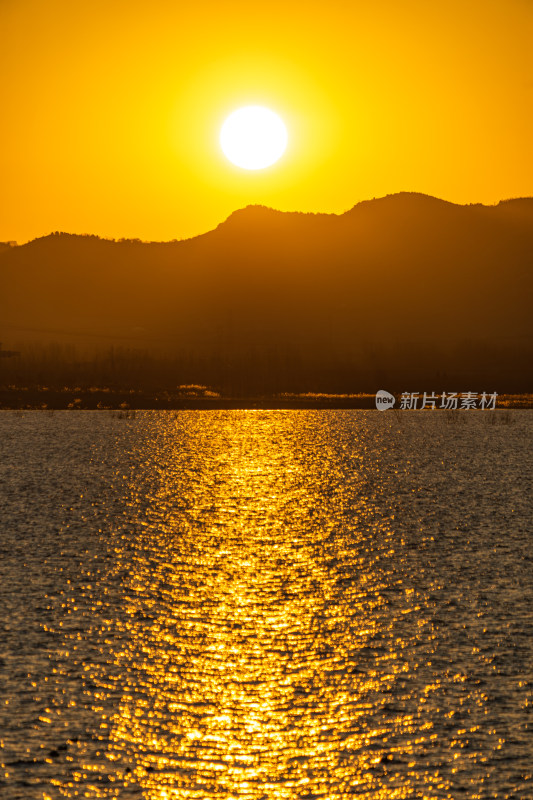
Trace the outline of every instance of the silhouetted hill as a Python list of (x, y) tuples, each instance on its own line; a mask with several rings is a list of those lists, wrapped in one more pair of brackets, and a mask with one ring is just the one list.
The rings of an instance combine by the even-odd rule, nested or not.
[(531, 289), (533, 262), (533, 198), (506, 200), (495, 206), (461, 206), (416, 193), (402, 193), (357, 204), (343, 215), (284, 213), (256, 205), (235, 212), (214, 230), (193, 239), (168, 243), (114, 242), (91, 236), (56, 234), (0, 251), (0, 340), (18, 348), (25, 342), (69, 342), (85, 347), (119, 345), (193, 359), (266, 360), (274, 366), (285, 357), (314, 366), (376, 375), (376, 379), (419, 365), (421, 370), (442, 366), (441, 373), (492, 374), (497, 378), (527, 375), (531, 346)]

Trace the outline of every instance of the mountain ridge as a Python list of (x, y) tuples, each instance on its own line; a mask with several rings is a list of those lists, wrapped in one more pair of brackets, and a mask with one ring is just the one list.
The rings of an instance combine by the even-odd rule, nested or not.
[[(416, 365), (443, 370), (457, 368), (512, 378), (512, 372), (530, 374), (528, 364), (533, 355), (530, 320), (533, 272), (533, 198), (517, 199), (492, 206), (454, 204), (417, 193), (403, 193), (360, 203), (341, 215), (281, 212), (261, 206), (241, 208), (214, 229), (191, 239), (156, 243), (102, 239), (94, 235), (54, 234), (0, 252), (0, 339), (8, 349), (26, 352), (30, 347), (75, 346), (88, 351), (116, 347), (188, 359), (192, 363), (238, 363), (268, 363), (268, 371), (276, 376), (287, 359), (307, 364), (310, 377), (322, 370), (387, 374)], [(193, 380), (209, 383), (199, 368)]]
[(524, 212), (533, 214), (533, 196), (502, 199), (494, 204), (472, 203), (460, 204), (420, 192), (403, 191), (360, 201), (341, 213), (319, 212), (284, 211), (260, 204), (251, 204), (235, 210), (213, 228), (190, 237), (167, 240), (146, 240), (124, 237), (118, 239), (91, 233), (73, 233), (65, 231), (57, 231), (37, 237), (21, 244), (0, 242), (0, 255), (11, 250), (15, 246), (19, 248), (54, 237), (61, 236), (78, 238), (86, 240), (91, 239), (119, 244), (127, 243), (161, 245), (179, 244), (192, 241), (211, 234), (236, 220), (248, 219), (252, 216), (263, 219), (276, 217), (290, 219), (323, 220), (338, 220), (370, 207), (405, 200), (414, 200), (456, 209), (468, 209), (491, 210), (511, 207), (516, 208), (520, 207)]

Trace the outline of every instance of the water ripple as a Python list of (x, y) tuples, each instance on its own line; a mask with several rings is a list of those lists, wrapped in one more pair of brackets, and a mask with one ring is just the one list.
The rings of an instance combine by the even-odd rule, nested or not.
[(531, 506), (529, 496), (532, 412), (510, 412), (502, 425), (487, 425), (488, 414), (466, 414), (463, 425), (452, 425), (439, 413), (380, 414), (360, 411), (200, 412), (147, 412), (126, 420), (105, 412), (0, 414), (2, 523), (0, 547), (0, 777), (9, 798), (238, 798), (280, 800), (302, 798), (518, 798), (533, 795), (533, 762), (531, 746), (533, 594)]

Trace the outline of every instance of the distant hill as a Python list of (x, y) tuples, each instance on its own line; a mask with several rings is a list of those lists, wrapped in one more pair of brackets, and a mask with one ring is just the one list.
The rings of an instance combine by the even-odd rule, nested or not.
[(520, 375), (523, 384), (532, 352), (531, 329), (533, 258), (533, 197), (504, 201), (495, 206), (460, 206), (417, 193), (402, 193), (360, 203), (342, 215), (284, 213), (260, 206), (250, 206), (235, 212), (214, 230), (193, 239), (166, 243), (115, 242), (92, 236), (53, 234), (18, 247), (0, 248), (0, 340), (20, 350), (24, 343), (71, 343), (83, 348), (119, 346), (207, 362), (212, 359), (269, 361), (274, 372), (278, 360), (289, 359), (321, 370), (360, 371), (379, 380), (421, 365), (421, 375), (438, 367), (441, 374), (476, 375), (512, 383)]

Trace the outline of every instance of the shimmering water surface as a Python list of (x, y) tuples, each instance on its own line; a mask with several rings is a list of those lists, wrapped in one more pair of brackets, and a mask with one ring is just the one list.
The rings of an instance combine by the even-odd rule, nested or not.
[(530, 494), (533, 412), (482, 412), (248, 411), (141, 412), (131, 419), (108, 412), (4, 412), (0, 414), (0, 793), (3, 798), (247, 798), (251, 800), (306, 798), (533, 798), (533, 556)]

